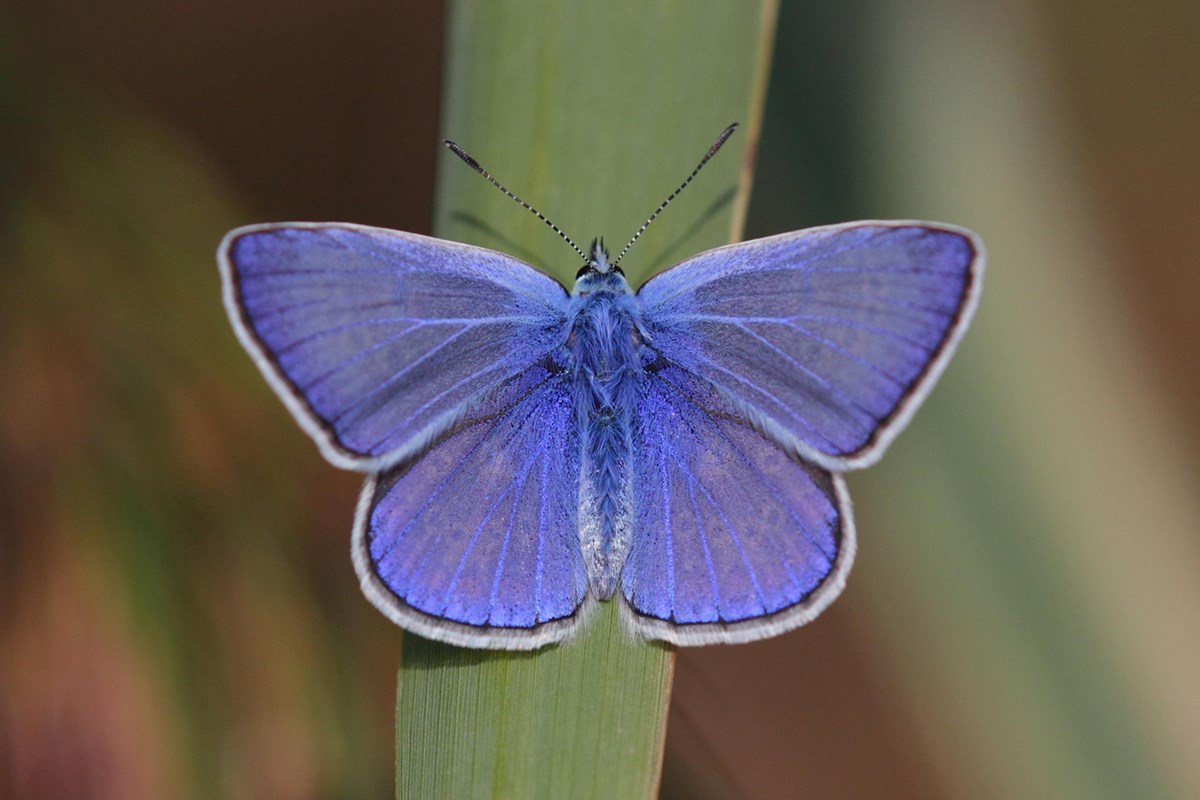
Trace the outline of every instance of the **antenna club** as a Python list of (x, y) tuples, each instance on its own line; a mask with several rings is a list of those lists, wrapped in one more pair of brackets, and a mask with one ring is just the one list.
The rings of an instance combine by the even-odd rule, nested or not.
[(735, 121), (726, 128), (710, 148), (705, 159), (710, 158), (716, 153), (725, 142), (738, 128), (740, 123)]
[(454, 142), (448, 139), (444, 139), (443, 144), (476, 171), (482, 174), (484, 171), (480, 164), (462, 148)]

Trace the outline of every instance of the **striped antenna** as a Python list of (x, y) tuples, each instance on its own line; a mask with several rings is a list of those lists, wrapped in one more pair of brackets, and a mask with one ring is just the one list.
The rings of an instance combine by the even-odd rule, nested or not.
[(622, 250), (613, 264), (614, 269), (618, 266), (624, 255), (668, 204), (692, 181), (703, 167), (716, 153), (737, 128), (739, 123), (734, 122), (723, 131), (706, 153), (695, 168), (679, 187), (666, 198), (642, 225)]
[(580, 248), (560, 229), (550, 220), (501, 184), (459, 145), (449, 140), (443, 140), (444, 145), (454, 153), (469, 166), (508, 196), (533, 214), (551, 228), (561, 238), (587, 263), (588, 258)]

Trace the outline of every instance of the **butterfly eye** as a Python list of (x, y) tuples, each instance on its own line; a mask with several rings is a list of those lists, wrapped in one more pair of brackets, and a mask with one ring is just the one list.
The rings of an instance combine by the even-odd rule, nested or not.
[(585, 263), (577, 272), (576, 279), (582, 278), (582, 277), (590, 272), (595, 272), (594, 268), (592, 267), (590, 263)]

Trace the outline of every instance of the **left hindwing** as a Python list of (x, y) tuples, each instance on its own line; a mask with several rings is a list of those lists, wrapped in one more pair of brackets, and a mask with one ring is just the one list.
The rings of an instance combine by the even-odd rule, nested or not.
[(915, 222), (858, 222), (806, 230), (724, 247), (697, 255), (652, 278), (638, 293), (651, 348), (667, 361), (710, 383), (730, 398), (742, 416), (783, 447), (831, 470), (845, 470), (872, 464), (914, 411), (943, 369), (975, 310), (984, 264), (982, 245), (974, 233), (950, 226)]

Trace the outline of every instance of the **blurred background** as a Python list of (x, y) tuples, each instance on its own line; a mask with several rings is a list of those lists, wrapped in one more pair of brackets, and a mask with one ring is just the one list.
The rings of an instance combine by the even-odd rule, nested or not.
[[(927, 217), (974, 227), (989, 245), (989, 270), (978, 320), (937, 390), (878, 467), (852, 476), (861, 552), (846, 594), (812, 627), (761, 644), (680, 652), (668, 731), (664, 797), (1200, 797), (1200, 203), (1200, 5), (1188, 0), (1131, 5), (1064, 0), (784, 2), (747, 237), (856, 218)], [(372, 0), (158, 2), (51, 0), (0, 5), (0, 798), (342, 798), (390, 796), (398, 632), (361, 598), (346, 552), (358, 478), (323, 463), (236, 344), (221, 306), (213, 250), (226, 229), (258, 220), (337, 219), (428, 232), (437, 129), (442, 8)]]

